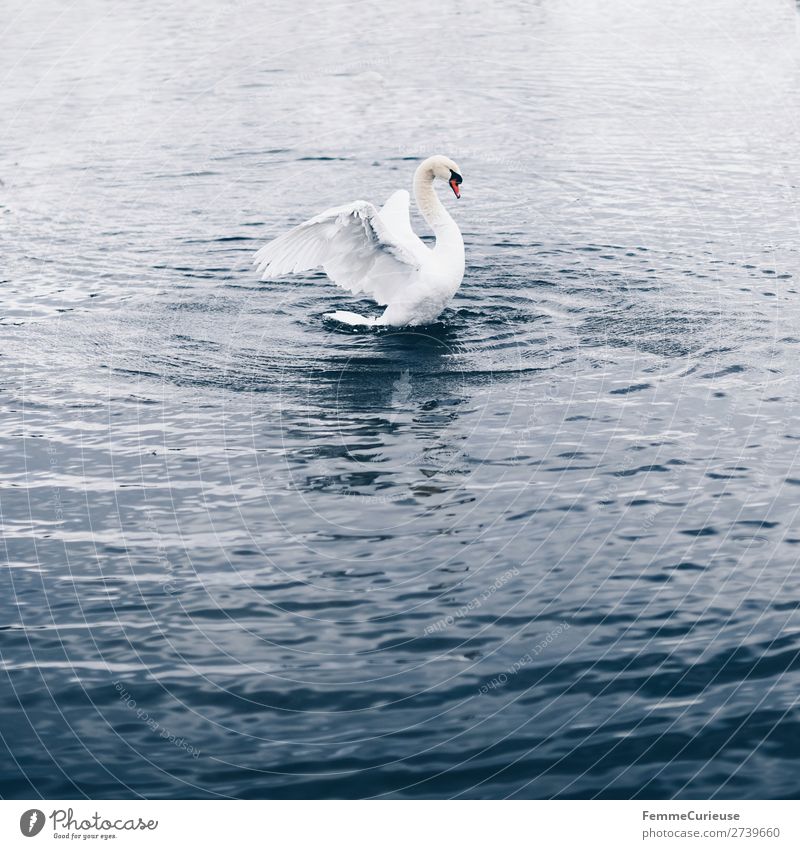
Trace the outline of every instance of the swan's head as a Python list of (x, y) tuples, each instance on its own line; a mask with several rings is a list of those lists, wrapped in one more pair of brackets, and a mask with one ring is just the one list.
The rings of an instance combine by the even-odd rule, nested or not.
[(456, 197), (460, 199), (460, 186), (462, 182), (461, 172), (459, 166), (452, 160), (445, 156), (438, 155), (431, 157), (426, 161), (429, 165), (434, 177), (442, 180), (448, 183), (453, 191)]

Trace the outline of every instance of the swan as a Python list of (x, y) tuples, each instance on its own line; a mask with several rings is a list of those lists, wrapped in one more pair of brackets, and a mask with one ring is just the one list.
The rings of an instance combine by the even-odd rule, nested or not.
[(366, 295), (387, 308), (379, 318), (372, 318), (341, 310), (325, 314), (327, 318), (352, 326), (386, 326), (397, 327), (429, 324), (435, 320), (460, 287), (465, 269), (464, 244), (460, 230), (441, 202), (434, 188), (434, 180), (439, 179), (448, 183), (456, 197), (460, 199), (461, 173), (455, 162), (441, 154), (424, 159), (414, 173), (413, 186), (417, 206), (436, 236), (435, 246), (431, 249), (412, 231), (409, 214), (409, 193), (402, 189), (393, 193), (380, 210), (367, 201), (360, 200), (325, 211), (269, 242), (256, 253), (254, 261), (263, 280), (278, 279), (285, 275), (322, 267), (333, 282), (356, 295)]

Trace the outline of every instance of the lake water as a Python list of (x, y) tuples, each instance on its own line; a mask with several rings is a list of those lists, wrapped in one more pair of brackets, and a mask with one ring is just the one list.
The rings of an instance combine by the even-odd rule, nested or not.
[[(798, 60), (795, 7), (787, 2), (463, 2), (130, 4), (10, 1), (0, 37), (1, 486), (0, 657), (2, 672), (0, 795), (7, 797), (799, 797), (800, 683), (800, 295), (798, 291)], [(464, 232), (468, 268), (461, 290), (435, 327), (350, 333), (322, 320), (334, 308), (379, 313), (316, 275), (260, 284), (250, 264), (256, 247), (320, 210), (361, 197), (379, 202), (409, 184), (418, 160), (436, 152), (455, 158), (464, 176), (462, 200), (445, 199)]]

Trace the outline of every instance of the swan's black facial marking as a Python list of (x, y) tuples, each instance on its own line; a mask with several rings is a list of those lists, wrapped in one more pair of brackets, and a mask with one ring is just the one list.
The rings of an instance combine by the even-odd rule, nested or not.
[(448, 182), (457, 198), (460, 198), (460, 192), (459, 187), (462, 183), (462, 179), (461, 175), (451, 169), (450, 174), (451, 174), (450, 178)]

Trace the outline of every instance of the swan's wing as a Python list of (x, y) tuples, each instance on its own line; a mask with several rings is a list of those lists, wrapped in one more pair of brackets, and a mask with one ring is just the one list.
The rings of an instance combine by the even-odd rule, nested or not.
[(355, 294), (366, 294), (382, 305), (392, 303), (413, 280), (419, 269), (419, 263), (413, 253), (395, 237), (390, 227), (372, 204), (365, 201), (357, 201), (348, 205), (331, 209), (307, 221), (269, 243), (256, 253), (255, 262), (263, 280), (279, 278), (284, 275), (321, 267), (334, 282)]
[(410, 198), (408, 191), (404, 190), (398, 190), (389, 197), (379, 212), (381, 219), (399, 239), (416, 238), (411, 227), (409, 210)]
[(398, 190), (389, 197), (379, 213), (381, 220), (387, 225), (394, 236), (402, 245), (420, 261), (424, 261), (425, 255), (429, 253), (429, 249), (414, 232), (411, 226), (409, 206), (410, 202), (409, 193), (405, 190)]

